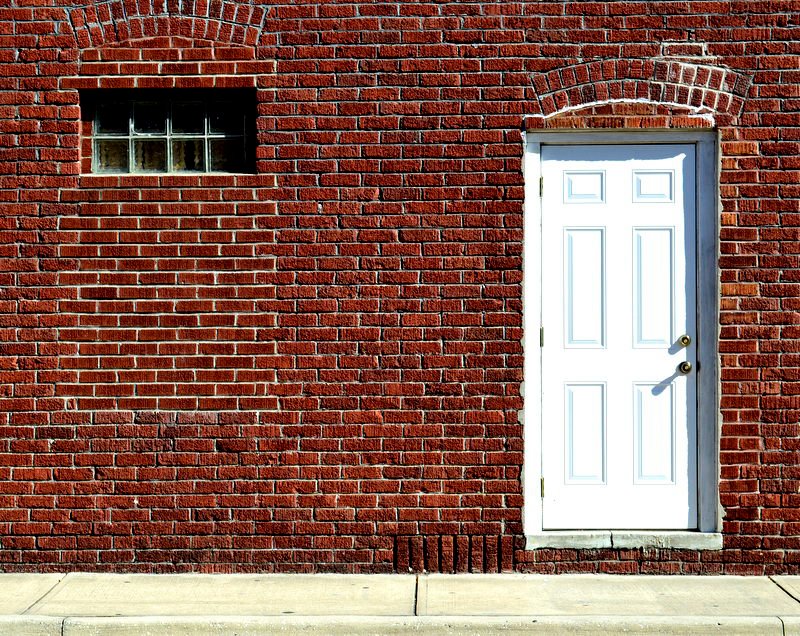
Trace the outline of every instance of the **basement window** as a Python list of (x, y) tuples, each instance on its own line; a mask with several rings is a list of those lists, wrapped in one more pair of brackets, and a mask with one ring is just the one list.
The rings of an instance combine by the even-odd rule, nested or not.
[(254, 142), (255, 96), (253, 91), (224, 90), (214, 89), (201, 91), (176, 90), (88, 91), (80, 96), (84, 122), (90, 124), (91, 145), (91, 172), (100, 174), (193, 173), (254, 173)]

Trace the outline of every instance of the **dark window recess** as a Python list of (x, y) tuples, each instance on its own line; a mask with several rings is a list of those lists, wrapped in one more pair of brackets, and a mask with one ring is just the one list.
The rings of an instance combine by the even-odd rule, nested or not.
[(82, 117), (91, 123), (92, 173), (253, 173), (255, 164), (255, 91), (216, 89), (194, 91), (176, 90), (137, 90), (125, 91), (103, 90), (82, 91), (81, 96)]

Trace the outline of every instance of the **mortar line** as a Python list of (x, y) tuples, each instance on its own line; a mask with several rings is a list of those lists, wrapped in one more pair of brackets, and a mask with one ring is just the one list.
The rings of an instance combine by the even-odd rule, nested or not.
[(25, 610), (20, 613), (20, 615), (25, 615), (38, 604), (46, 597), (56, 588), (68, 577), (69, 573), (66, 573), (38, 598), (29, 605)]

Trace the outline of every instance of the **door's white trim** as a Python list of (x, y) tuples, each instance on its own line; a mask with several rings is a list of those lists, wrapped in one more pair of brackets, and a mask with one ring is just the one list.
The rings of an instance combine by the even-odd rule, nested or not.
[[(526, 134), (523, 167), (525, 201), (523, 217), (523, 284), (522, 295), (523, 317), (523, 334), (522, 343), (524, 355), (523, 384), (521, 390), (524, 408), (520, 413), (524, 440), (522, 480), (523, 492), (523, 528), (526, 534), (542, 531), (541, 467), (541, 359), (540, 350), (542, 266), (541, 253), (541, 211), (539, 189), (541, 176), (540, 143), (536, 137)], [(536, 422), (532, 427), (529, 422)]]
[[(542, 173), (541, 148), (543, 144), (575, 145), (665, 143), (690, 143), (696, 146), (697, 325), (698, 395), (698, 532), (680, 533), (696, 537), (701, 534), (716, 535), (721, 528), (721, 512), (719, 504), (719, 364), (718, 359), (719, 317), (719, 290), (717, 265), (719, 252), (717, 134), (713, 131), (682, 130), (676, 131), (614, 131), (584, 131), (526, 132), (523, 168), (525, 187), (523, 262), (523, 284), (524, 412), (519, 413), (524, 427), (523, 491), (524, 497), (523, 528), (527, 536), (549, 536), (561, 533), (542, 533), (541, 476), (541, 381), (542, 375), (539, 336), (541, 324), (540, 291), (542, 287), (540, 178)], [(668, 531), (657, 535), (676, 535)]]

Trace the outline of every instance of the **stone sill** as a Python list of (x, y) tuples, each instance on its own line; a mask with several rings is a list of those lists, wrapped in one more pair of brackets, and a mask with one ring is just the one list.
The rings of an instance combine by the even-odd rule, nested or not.
[(578, 549), (621, 548), (627, 549), (642, 548), (686, 549), (691, 550), (721, 550), (723, 546), (722, 534), (691, 531), (634, 531), (617, 530), (613, 531), (548, 531), (526, 535), (526, 550), (545, 548)]

